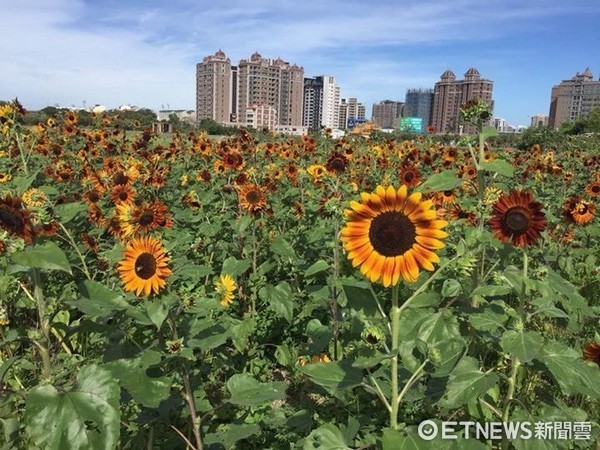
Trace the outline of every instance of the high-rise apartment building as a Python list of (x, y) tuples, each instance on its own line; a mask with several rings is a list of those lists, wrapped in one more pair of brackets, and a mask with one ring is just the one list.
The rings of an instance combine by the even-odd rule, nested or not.
[(424, 130), (431, 124), (431, 113), (433, 105), (434, 93), (433, 89), (408, 89), (406, 93), (405, 100), (404, 115), (408, 117), (418, 117), (422, 119), (422, 126)]
[(304, 102), (303, 125), (312, 130), (317, 130), (322, 127), (334, 129), (338, 127), (339, 121), (340, 88), (336, 83), (335, 77), (331, 76), (318, 76), (313, 78), (305, 78), (304, 83)]
[(587, 117), (591, 110), (595, 108), (600, 108), (600, 80), (594, 80), (593, 75), (588, 67), (583, 73), (578, 73), (569, 80), (564, 80), (558, 85), (553, 86), (551, 93), (551, 99), (548, 126), (552, 128), (559, 128), (562, 123), (575, 121), (579, 117)]
[(236, 85), (232, 81), (232, 69), (230, 59), (226, 57), (225, 53), (219, 50), (213, 55), (204, 57), (202, 62), (197, 64), (196, 71), (196, 120), (200, 121), (205, 118), (211, 118), (218, 122), (230, 122), (232, 110), (233, 98), (234, 98), (232, 90)]
[(229, 123), (236, 122), (242, 125), (247, 123), (247, 111), (255, 111), (249, 105), (265, 105), (271, 107), (270, 112), (277, 111), (277, 125), (297, 127), (302, 126), (304, 70), (295, 64), (290, 64), (279, 58), (273, 60), (264, 58), (256, 52), (248, 60), (242, 59), (237, 66), (232, 66), (228, 57), (220, 50), (213, 55), (205, 57), (201, 63), (197, 64), (196, 115), (198, 120), (209, 118), (221, 123)]
[(372, 121), (381, 128), (388, 129), (394, 129), (399, 127), (399, 120), (402, 115), (405, 103), (398, 101), (384, 100), (373, 105), (372, 114)]
[(338, 128), (343, 129), (347, 128), (348, 124), (351, 119), (355, 119), (364, 120), (366, 117), (366, 108), (362, 103), (358, 102), (356, 98), (350, 98), (346, 99), (341, 99), (340, 104), (339, 121)]
[(264, 58), (256, 51), (248, 60), (242, 59), (237, 66), (238, 93), (238, 111), (240, 123), (246, 123), (246, 107), (251, 104), (264, 104), (276, 108), (278, 112), (278, 125), (302, 126), (302, 118), (304, 75), (303, 68), (296, 65), (291, 65), (279, 58), (274, 60)]
[(492, 94), (493, 88), (493, 81), (487, 79), (483, 79), (477, 69), (471, 67), (464, 75), (464, 80), (457, 80), (455, 74), (450, 70), (446, 70), (441, 76), (441, 81), (435, 83), (431, 125), (435, 127), (436, 132), (441, 133), (460, 133), (458, 132), (472, 133), (476, 132), (475, 126), (461, 123), (459, 110), (461, 105), (472, 99), (479, 98), (489, 103), (493, 106)]

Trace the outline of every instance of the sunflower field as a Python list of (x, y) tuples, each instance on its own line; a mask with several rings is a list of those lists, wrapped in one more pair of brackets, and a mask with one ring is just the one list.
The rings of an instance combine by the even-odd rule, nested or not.
[[(594, 137), (553, 148), (496, 148), (479, 104), (465, 105), (462, 119), (479, 127), (478, 136), (445, 146), (427, 135), (406, 141), (355, 136), (333, 139), (330, 134), (296, 137), (240, 130), (237, 135), (218, 139), (200, 133), (157, 135), (146, 129), (123, 131), (111, 115), (99, 115), (93, 127), (79, 127), (77, 113), (72, 110), (32, 127), (24, 127), (20, 119), (26, 112), (17, 101), (0, 105), (0, 443), (3, 449), (386, 449), (600, 449), (600, 222), (597, 216), (600, 196), (600, 147)], [(507, 431), (475, 437), (467, 424), (531, 423), (530, 436)], [(454, 439), (422, 435), (421, 422), (440, 428), (443, 422), (454, 423)]]

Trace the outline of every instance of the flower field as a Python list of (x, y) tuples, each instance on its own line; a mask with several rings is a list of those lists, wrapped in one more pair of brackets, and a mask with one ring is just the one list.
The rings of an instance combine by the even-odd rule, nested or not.
[[(385, 136), (332, 138), (329, 134), (295, 137), (240, 130), (236, 136), (218, 139), (200, 133), (156, 135), (148, 130), (127, 131), (116, 126), (111, 115), (98, 116), (95, 127), (79, 127), (77, 112), (70, 111), (31, 128), (19, 124), (22, 108), (16, 101), (0, 107), (0, 444), (7, 449), (400, 449), (590, 449), (600, 445), (600, 166), (598, 145), (545, 148), (537, 144), (523, 150), (493, 146), (493, 131), (483, 125), (476, 112), (464, 110), (464, 118), (479, 126), (479, 136), (447, 146), (426, 135), (402, 142)], [(569, 423), (584, 426), (579, 434), (488, 438), (422, 439), (416, 430), (424, 420), (492, 422)]]

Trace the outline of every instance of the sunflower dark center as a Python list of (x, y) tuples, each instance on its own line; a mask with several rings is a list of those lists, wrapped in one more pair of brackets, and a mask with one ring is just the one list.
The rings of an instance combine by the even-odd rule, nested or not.
[(121, 191), (119, 194), (119, 199), (123, 201), (127, 199), (129, 196), (127, 192), (125, 191)]
[(119, 185), (123, 185), (127, 184), (128, 180), (127, 176), (122, 172), (119, 172), (114, 175), (113, 180), (114, 184)]
[(246, 194), (246, 201), (251, 204), (255, 204), (259, 202), (261, 198), (260, 193), (254, 190), (252, 190)]
[(443, 192), (444, 196), (447, 197), (451, 197), (453, 195), (453, 191), (449, 190), (447, 190)]
[(600, 184), (596, 185), (592, 185), (591, 190), (594, 194), (599, 194), (600, 192)]
[(137, 276), (145, 280), (150, 278), (155, 275), (157, 268), (157, 262), (155, 257), (151, 253), (145, 252), (138, 256), (135, 262), (135, 272)]
[(330, 162), (330, 166), (335, 170), (333, 171), (342, 171), (344, 170), (346, 165), (342, 158), (336, 157)]
[(405, 180), (410, 182), (411, 181), (414, 179), (414, 173), (412, 172), (407, 172), (406, 174), (405, 172), (404, 178)]
[(21, 229), (23, 225), (23, 221), (10, 210), (5, 208), (0, 208), (0, 225), (2, 225), (6, 228), (10, 230), (17, 230)]
[(372, 220), (369, 230), (369, 239), (375, 251), (384, 256), (391, 257), (401, 255), (410, 250), (415, 242), (416, 230), (414, 225), (403, 213), (395, 211), (389, 211), (379, 215)]
[(140, 216), (139, 221), (140, 224), (145, 226), (151, 224), (154, 219), (154, 214), (150, 211), (144, 213)]
[(524, 233), (528, 230), (530, 222), (530, 216), (529, 212), (525, 209), (521, 207), (513, 207), (506, 212), (504, 218), (504, 222), (506, 226), (511, 233), (519, 235)]

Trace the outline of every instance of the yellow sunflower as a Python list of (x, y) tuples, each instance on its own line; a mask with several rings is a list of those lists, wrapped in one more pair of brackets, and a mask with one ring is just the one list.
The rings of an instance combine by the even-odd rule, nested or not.
[(433, 263), (440, 262), (435, 250), (445, 247), (441, 240), (449, 236), (442, 230), (449, 222), (437, 219), (436, 211), (431, 209), (432, 200), (421, 201), (422, 194), (418, 192), (408, 196), (407, 188), (404, 184), (399, 188), (378, 186), (374, 193), (361, 193), (361, 202), (352, 201), (349, 209), (345, 211), (347, 221), (345, 226), (341, 231), (341, 239), (354, 267), (360, 266), (361, 272), (372, 282), (381, 281), (384, 286), (396, 285), (401, 277), (407, 282), (413, 282), (417, 280), (421, 268), (430, 271), (434, 270)]
[(124, 258), (120, 261), (117, 269), (120, 273), (121, 280), (124, 284), (124, 290), (128, 292), (133, 290), (138, 296), (143, 292), (145, 296), (150, 296), (151, 293), (158, 294), (160, 289), (166, 285), (165, 279), (173, 273), (167, 266), (170, 259), (166, 256), (166, 252), (160, 240), (152, 237), (143, 237), (138, 239), (134, 238), (126, 245)]
[(236, 288), (236, 283), (232, 276), (225, 274), (226, 275), (221, 275), (215, 284), (216, 291), (219, 298), (222, 306), (226, 307), (233, 301), (234, 297), (234, 292)]

